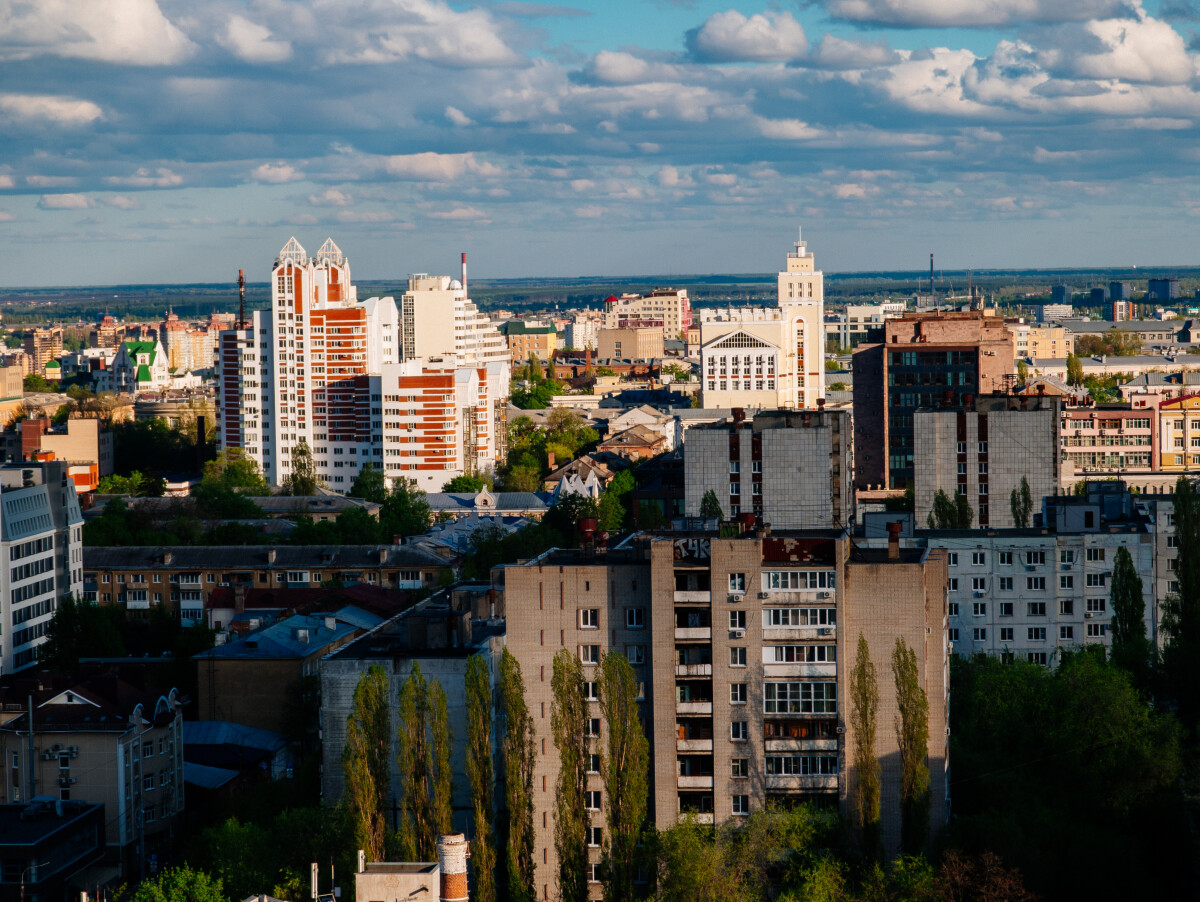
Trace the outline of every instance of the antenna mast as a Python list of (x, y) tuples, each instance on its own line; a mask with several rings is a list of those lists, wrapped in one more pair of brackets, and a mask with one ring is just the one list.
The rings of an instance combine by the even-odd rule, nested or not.
[(238, 321), (235, 329), (240, 330), (246, 328), (245, 317), (245, 287), (244, 270), (239, 269), (238, 285), (239, 289), (239, 306)]

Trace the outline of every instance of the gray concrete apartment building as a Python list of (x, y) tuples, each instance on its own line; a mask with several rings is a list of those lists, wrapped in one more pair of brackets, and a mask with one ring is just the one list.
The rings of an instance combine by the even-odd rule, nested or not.
[[(946, 558), (938, 552), (899, 549), (855, 550), (844, 531), (779, 532), (764, 529), (729, 537), (700, 532), (637, 536), (612, 549), (552, 550), (536, 559), (504, 567), (495, 576), (504, 583), (508, 647), (522, 665), (535, 732), (536, 759), (534, 777), (536, 895), (542, 899), (555, 898), (557, 865), (552, 834), (558, 762), (551, 729), (553, 658), (563, 648), (580, 657), (588, 673), (609, 650), (627, 655), (643, 687), (643, 719), (651, 745), (651, 818), (666, 827), (686, 811), (715, 824), (750, 813), (773, 800), (803, 799), (841, 807), (846, 814), (855, 776), (850, 765), (855, 737), (843, 703), (860, 633), (865, 637), (879, 672), (885, 675), (896, 638), (902, 635), (915, 650), (930, 703), (928, 760), (934, 788), (933, 829), (945, 822), (947, 793), (948, 651), (945, 608)], [(883, 763), (884, 842), (893, 851), (899, 842), (899, 760), (893, 722), (898, 709), (891, 677), (881, 678), (877, 753)], [(604, 831), (606, 802), (600, 773), (591, 772), (588, 784), (591, 825)], [(600, 861), (600, 836), (592, 832), (591, 862)], [(598, 754), (604, 743), (602, 722), (593, 747)]]
[(853, 518), (853, 493), (851, 460), (852, 438), (849, 413), (843, 410), (770, 410), (749, 416), (737, 409), (726, 420), (690, 427), (684, 444), (685, 478), (685, 510), (688, 516), (697, 517), (706, 491), (714, 490), (726, 517), (754, 514), (757, 521), (784, 530), (843, 528)]

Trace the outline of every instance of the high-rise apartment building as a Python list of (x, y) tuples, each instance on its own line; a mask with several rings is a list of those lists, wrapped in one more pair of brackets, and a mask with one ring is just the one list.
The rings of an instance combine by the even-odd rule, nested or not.
[(47, 363), (58, 358), (63, 354), (63, 330), (58, 325), (46, 328), (36, 328), (26, 332), (24, 342), (24, 348), (30, 359), (31, 372), (40, 375), (45, 375)]
[(713, 308), (700, 311), (701, 398), (704, 408), (813, 409), (824, 395), (824, 356), (823, 273), (815, 268), (815, 260), (803, 240), (797, 240), (777, 278), (777, 306), (769, 307)]
[[(921, 682), (929, 701), (929, 763), (933, 786), (932, 830), (946, 821), (948, 660), (945, 605), (946, 566), (944, 555), (900, 549), (898, 540), (883, 551), (854, 550), (844, 532), (830, 530), (805, 533), (760, 533), (728, 538), (702, 533), (640, 537), (609, 551), (553, 550), (536, 559), (502, 568), (507, 616), (506, 645), (521, 663), (538, 751), (534, 765), (535, 893), (550, 898), (558, 873), (552, 825), (559, 765), (551, 728), (553, 659), (563, 648), (580, 659), (590, 688), (603, 653), (616, 652), (628, 657), (644, 690), (643, 720), (650, 742), (650, 816), (658, 827), (670, 826), (685, 811), (716, 825), (776, 802), (813, 801), (847, 807), (855, 780), (848, 680), (861, 634), (882, 675), (898, 637), (915, 650)], [(883, 841), (893, 851), (899, 840), (900, 759), (891, 725), (899, 710), (891, 675), (879, 679), (877, 754), (882, 762)], [(588, 775), (589, 861), (599, 863), (607, 800), (596, 762), (606, 737), (599, 704), (590, 700), (588, 719), (593, 764)]]
[(371, 462), (394, 478), (400, 476), (417, 481), (425, 490), (436, 491), (453, 476), (489, 469), (503, 454), (510, 361), (502, 339), (492, 328), (496, 347), (474, 323), (460, 292), (447, 288), (442, 307), (425, 295), (408, 307), (430, 314), (409, 337), (410, 347), (440, 346), (446, 342), (426, 336), (425, 328), (472, 349), (472, 355), (400, 359), (401, 326), (395, 301), (388, 297), (358, 301), (346, 257), (330, 239), (312, 259), (293, 237), (276, 258), (272, 276), (272, 309), (254, 313), (248, 328), (221, 332), (218, 371), (218, 440), (221, 447), (238, 447), (259, 464), (270, 483), (282, 484), (292, 472), (292, 457), (302, 439), (311, 451), (317, 477), (336, 490), (348, 490), (363, 463)]
[(409, 277), (408, 286), (398, 305), (400, 331), (398, 361), (454, 354), (461, 362), (484, 364), (510, 360), (510, 353), (505, 339), (491, 322), (468, 297), (465, 285), (465, 259), (463, 265), (463, 280), (455, 280), (448, 276), (413, 275)]
[(1012, 491), (1020, 493), (1023, 479), (1029, 490), (1032, 507), (1026, 526), (1032, 525), (1033, 512), (1040, 512), (1042, 498), (1058, 494), (1061, 448), (1059, 435), (1063, 403), (1062, 397), (1017, 395), (969, 398), (961, 409), (920, 409), (914, 413), (914, 510), (920, 522), (931, 512), (936, 492), (966, 496), (979, 527), (1013, 527)]
[(904, 488), (912, 482), (914, 461), (913, 415), (918, 408), (961, 408), (964, 396), (1005, 392), (1014, 370), (1014, 340), (1004, 321), (985, 310), (908, 315), (885, 322), (883, 344), (861, 345), (853, 356), (855, 484), (859, 489), (878, 484), (889, 488)]
[(748, 418), (739, 408), (729, 420), (690, 427), (684, 445), (686, 516), (698, 518), (705, 493), (713, 491), (721, 503), (724, 516), (734, 518), (753, 513), (757, 522), (768, 523), (776, 529), (844, 528), (852, 519), (853, 494), (850, 458), (851, 440), (849, 411), (766, 411)]
[(646, 295), (624, 294), (619, 298), (610, 295), (604, 302), (602, 325), (604, 329), (660, 328), (664, 341), (678, 339), (692, 327), (693, 314), (686, 290), (678, 290), (671, 288), (657, 288)]

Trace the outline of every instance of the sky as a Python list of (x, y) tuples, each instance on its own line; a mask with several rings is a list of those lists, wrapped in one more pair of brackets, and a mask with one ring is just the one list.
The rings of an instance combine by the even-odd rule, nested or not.
[(312, 253), (330, 235), (348, 256), (355, 279), (403, 279), (408, 272), (455, 273), (460, 250), (468, 252), (472, 276), (493, 278), (768, 272), (781, 269), (799, 227), (824, 272), (925, 268), (933, 251), (940, 269), (1197, 264), (1193, 232), (1200, 216), (1200, 0), (721, 0), (487, 0), (0, 0), (0, 287), (235, 281), (240, 267), (251, 281), (266, 281), (275, 255), (292, 234)]

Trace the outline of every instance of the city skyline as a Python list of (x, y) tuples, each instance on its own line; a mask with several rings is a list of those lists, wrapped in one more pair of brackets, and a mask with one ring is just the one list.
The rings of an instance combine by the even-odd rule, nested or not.
[(330, 234), (346, 249), (361, 280), (453, 270), (464, 248), (478, 277), (771, 272), (780, 242), (799, 225), (820, 243), (825, 271), (920, 270), (930, 250), (946, 268), (1189, 264), (1188, 224), (1200, 206), (1200, 194), (1187, 178), (1198, 111), (1196, 11), (1186, 3), (1008, 0), (988, 4), (826, 0), (806, 5), (663, 0), (648, 4), (495, 2), (451, 5), (435, 0), (376, 0), (349, 8), (323, 0), (282, 5), (269, 0), (189, 6), (177, 0), (102, 0), (79, 10), (62, 0), (26, 5), (0, 0), (0, 117), (9, 140), (0, 156), (0, 236), (11, 248), (4, 287), (216, 281), (238, 267), (260, 282), (267, 261), (291, 233), (311, 242)]

